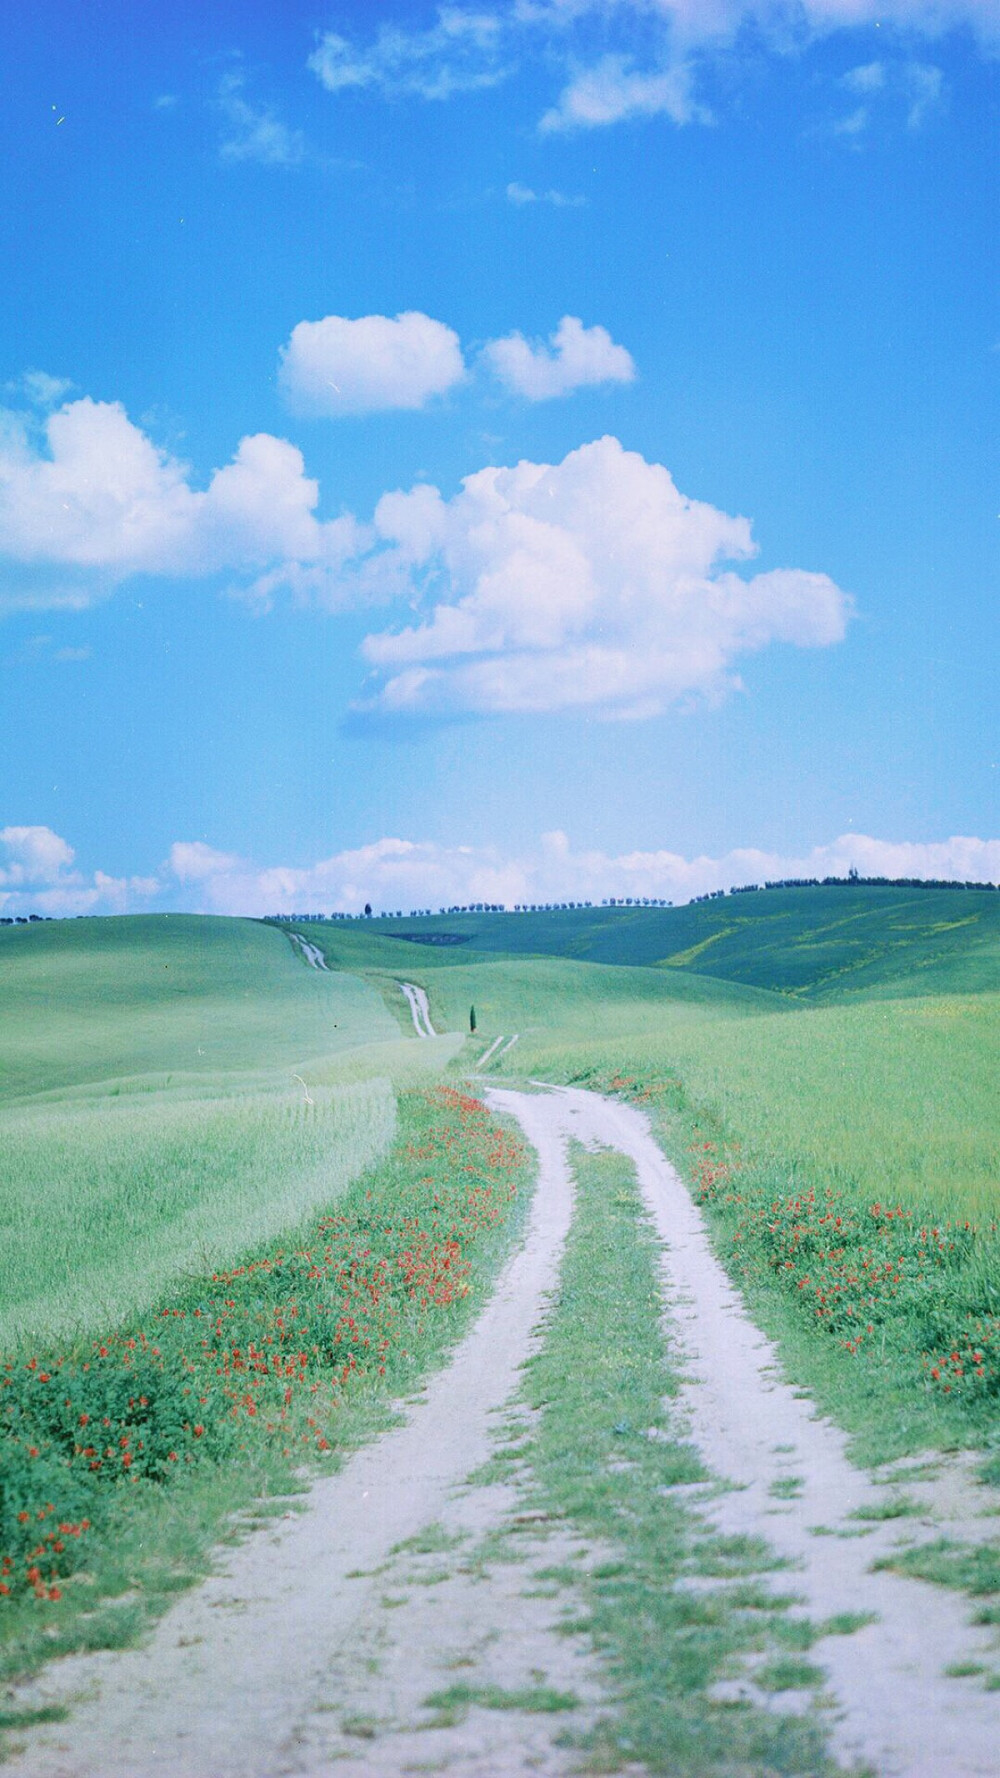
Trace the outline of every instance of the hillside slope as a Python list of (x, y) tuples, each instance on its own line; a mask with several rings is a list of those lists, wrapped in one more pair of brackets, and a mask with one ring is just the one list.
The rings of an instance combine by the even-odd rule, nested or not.
[(1000, 894), (987, 889), (875, 887), (860, 885), (763, 890), (670, 908), (577, 908), (513, 914), (479, 913), (327, 924), (315, 929), (339, 956), (360, 956), (361, 934), (394, 941), (393, 961), (403, 966), (407, 952), (425, 968), (452, 964), (471, 953), (514, 956), (545, 955), (590, 962), (647, 967), (803, 999), (1000, 990)]
[(399, 1037), (399, 1028), (374, 990), (349, 974), (326, 974), (308, 967), (281, 932), (256, 922), (195, 916), (152, 915), (78, 920), (0, 929), (0, 1099), (113, 1078), (174, 1071), (195, 1075), (288, 1067), (303, 1058)]

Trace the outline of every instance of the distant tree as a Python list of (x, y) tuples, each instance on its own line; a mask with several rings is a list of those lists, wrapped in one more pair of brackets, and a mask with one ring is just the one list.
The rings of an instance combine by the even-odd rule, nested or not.
[(477, 1029), (477, 1021), (475, 1008), (473, 1004), (470, 1008), (469, 1021), (470, 1033), (474, 1034)]
[(370, 902), (365, 904), (364, 912), (366, 916), (371, 916), (372, 912), (372, 908)]

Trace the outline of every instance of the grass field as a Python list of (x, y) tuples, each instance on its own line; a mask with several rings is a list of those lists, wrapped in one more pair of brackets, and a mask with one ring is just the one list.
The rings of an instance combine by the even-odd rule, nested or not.
[(251, 921), (160, 915), (57, 922), (0, 929), (0, 1099), (89, 1083), (147, 1075), (182, 1075), (290, 1073), (307, 1057), (325, 1056), (363, 1044), (398, 1038), (400, 1029), (372, 989), (350, 974), (329, 977), (305, 965), (282, 932)]
[[(580, 961), (662, 968), (813, 1000), (852, 995), (1000, 991), (1000, 894), (986, 889), (849, 886), (741, 893), (677, 908), (575, 908), (513, 914), (459, 914), (423, 919), (383, 919), (318, 927), (338, 956), (357, 957), (368, 937), (392, 938), (402, 950), (393, 952), (394, 961), (408, 952), (425, 967), (452, 963), (465, 951), (485, 954), (562, 956)], [(420, 939), (444, 933), (461, 942), (451, 946), (400, 941), (400, 932)]]
[(0, 930), (0, 1303), (0, 1344), (91, 1331), (143, 1310), (183, 1272), (227, 1262), (258, 1242), (297, 1225), (316, 1204), (329, 1203), (388, 1147), (394, 1127), (393, 1067), (408, 1073), (399, 1027), (376, 990), (352, 975), (309, 968), (283, 934), (254, 922), (170, 916), (52, 922)]
[[(420, 1087), (473, 1070), (494, 1036), (518, 1034), (518, 1045), (488, 1069), (496, 1078), (577, 1081), (639, 1101), (705, 1208), (719, 1253), (746, 1290), (755, 1315), (779, 1339), (788, 1366), (873, 1457), (940, 1444), (989, 1443), (1000, 1398), (1000, 1250), (995, 1229), (1000, 1154), (998, 896), (974, 891), (852, 889), (762, 892), (675, 910), (578, 910), (535, 916), (448, 916), (434, 923), (464, 942), (437, 946), (398, 937), (428, 923), (371, 921), (301, 927), (326, 951), (329, 971), (311, 970), (282, 930), (255, 922), (173, 917), (78, 921), (0, 930), (0, 1220), (0, 1340), (22, 1363), (30, 1343), (79, 1355), (80, 1342), (118, 1334), (253, 1254), (296, 1238), (316, 1213), (344, 1203), (365, 1227), (365, 1169), (388, 1205), (413, 1169), (400, 1148), (387, 1160), (399, 1102), (416, 1105)], [(199, 1468), (198, 1532), (188, 1552), (175, 1507), (157, 1505), (178, 1569), (196, 1568), (207, 1537), (250, 1480)], [(399, 983), (424, 985), (439, 1039), (417, 1040)], [(270, 1313), (260, 1273), (239, 1286), (246, 1314)], [(131, 1583), (108, 1545), (99, 1590)], [(97, 1645), (124, 1634), (122, 1614), (85, 1630)], [(160, 1609), (173, 1581), (150, 1581), (152, 1609)], [(497, 1252), (487, 1249), (477, 1289), (485, 1289)], [(137, 1561), (134, 1524), (123, 1544)]]
[(243, 1093), (207, 1098), (161, 1093), (15, 1106), (0, 1119), (3, 1144), (3, 1208), (0, 1214), (0, 1350), (24, 1341), (97, 1335), (144, 1311), (178, 1278), (229, 1264), (247, 1250), (296, 1226), (317, 1206), (327, 1206), (389, 1147), (395, 1125), (395, 1100), (388, 1080), (350, 1087)]
[(0, 1679), (22, 1674), (53, 1654), (125, 1645), (204, 1571), (210, 1548), (241, 1509), (259, 1524), (303, 1487), (303, 1468), (327, 1465), (391, 1420), (391, 1399), (407, 1393), (442, 1356), (482, 1303), (524, 1217), (532, 1168), (522, 1144), (486, 1115), (484, 1106), (451, 1088), (401, 1094), (397, 1138), (390, 1151), (324, 1207), (285, 1225), (282, 1240), (242, 1247), (242, 1263), (217, 1271), (194, 1269), (141, 1316), (107, 1327), (91, 1342), (21, 1344), (0, 1367)]
[[(446, 916), (439, 925), (469, 927), (468, 945), (411, 945), (371, 924), (313, 929), (316, 940), (342, 952), (392, 999), (394, 970), (425, 986), (438, 1027), (467, 1028), (469, 1005), (476, 1006), (478, 1031), (461, 1058), (472, 1067), (498, 1033), (518, 1034), (518, 1045), (488, 1065), (491, 1076), (573, 1082), (625, 1093), (651, 1111), (661, 1139), (704, 1203), (722, 1258), (749, 1292), (757, 1315), (779, 1340), (795, 1373), (856, 1436), (859, 1451), (874, 1457), (931, 1444), (989, 1441), (1000, 1396), (1000, 1099), (993, 1084), (1000, 1045), (1000, 1001), (993, 968), (998, 898), (989, 891), (850, 889), (762, 892), (677, 910), (577, 910), (545, 916)], [(678, 944), (670, 962), (601, 964), (548, 954), (500, 956), (486, 947), (518, 936), (540, 947), (551, 918), (550, 948), (646, 953), (659, 949), (668, 923)], [(933, 980), (963, 984), (963, 991), (927, 992)], [(865, 955), (844, 967), (860, 932)]]

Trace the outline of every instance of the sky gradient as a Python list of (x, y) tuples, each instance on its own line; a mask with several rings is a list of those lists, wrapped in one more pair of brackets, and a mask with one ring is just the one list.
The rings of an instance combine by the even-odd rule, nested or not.
[(682, 898), (726, 882), (839, 869), (1000, 879), (997, 493), (999, 24), (982, 1), (512, 0), (505, 4), (190, 4), (15, 2), (0, 20), (3, 65), (0, 323), (0, 672), (3, 682), (0, 902), (5, 912), (181, 908), (256, 912), (637, 894)]

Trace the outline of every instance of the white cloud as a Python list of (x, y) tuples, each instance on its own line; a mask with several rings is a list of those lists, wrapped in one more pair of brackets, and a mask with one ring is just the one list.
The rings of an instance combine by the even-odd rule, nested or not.
[(287, 127), (268, 106), (254, 106), (244, 96), (245, 77), (240, 70), (232, 70), (223, 77), (219, 89), (218, 104), (226, 125), (226, 131), (220, 146), (222, 158), (234, 161), (255, 161), (265, 165), (291, 167), (301, 164), (306, 154), (305, 141), (301, 131)]
[(538, 203), (550, 205), (557, 208), (576, 207), (585, 207), (586, 199), (581, 195), (569, 196), (556, 189), (540, 192), (515, 181), (507, 185), (505, 194), (509, 202), (518, 207), (522, 207)]
[(849, 90), (856, 93), (872, 93), (884, 88), (886, 79), (885, 66), (881, 61), (874, 61), (848, 71), (842, 78), (842, 84)]
[(560, 322), (548, 345), (528, 342), (520, 332), (489, 342), (483, 352), (483, 358), (496, 377), (514, 392), (534, 401), (565, 395), (580, 387), (608, 382), (631, 382), (635, 376), (634, 362), (625, 348), (613, 342), (609, 333), (601, 326), (585, 327), (580, 319), (567, 314)]
[(169, 869), (181, 882), (204, 881), (214, 876), (233, 872), (239, 868), (241, 863), (238, 855), (221, 852), (200, 841), (188, 842), (175, 842), (170, 851), (168, 862)]
[[(306, 476), (301, 451), (286, 441), (265, 433), (243, 438), (231, 463), (213, 473), (204, 491), (193, 487), (188, 467), (160, 449), (129, 419), (120, 403), (96, 402), (85, 396), (48, 416), (40, 439), (15, 414), (0, 415), (0, 535), (3, 555), (22, 568), (4, 601), (8, 609), (79, 608), (105, 594), (113, 581), (135, 573), (194, 575), (228, 572), (244, 577), (281, 566), (305, 565), (332, 590), (344, 561), (360, 547), (363, 537), (351, 518), (317, 521), (318, 483)], [(70, 571), (50, 586), (39, 579), (42, 568)]]
[[(879, 26), (884, 41), (904, 44), (919, 36), (932, 40), (965, 26), (987, 53), (1000, 48), (1000, 17), (995, 0), (507, 0), (489, 9), (442, 5), (432, 28), (412, 30), (382, 24), (369, 42), (330, 32), (323, 35), (308, 64), (331, 93), (365, 89), (391, 97), (408, 94), (438, 100), (496, 84), (526, 60), (562, 69), (563, 89), (539, 120), (543, 134), (586, 129), (660, 114), (681, 125), (712, 120), (696, 89), (704, 69), (721, 54), (731, 63), (745, 41), (756, 59), (762, 50), (781, 55), (805, 52), (816, 40)], [(601, 42), (601, 54), (594, 59), (594, 37)]]
[(200, 881), (199, 893), (183, 903), (194, 911), (251, 915), (271, 913), (361, 912), (367, 902), (378, 910), (446, 907), (481, 902), (506, 904), (633, 897), (667, 899), (678, 904), (715, 889), (793, 877), (845, 876), (853, 866), (862, 875), (1000, 882), (1000, 841), (958, 837), (935, 843), (891, 842), (852, 833), (798, 855), (740, 847), (718, 857), (703, 855), (687, 858), (668, 849), (636, 850), (615, 855), (596, 849), (575, 851), (564, 832), (545, 833), (531, 850), (512, 857), (495, 848), (384, 838), (366, 846), (340, 852), (310, 865), (259, 867), (243, 859), (183, 882)]
[(36, 406), (43, 409), (54, 407), (62, 401), (72, 387), (72, 382), (68, 379), (53, 376), (46, 372), (37, 369), (26, 371), (21, 380), (21, 386), (28, 399)]
[(71, 867), (75, 858), (74, 850), (48, 826), (29, 826), (8, 826), (0, 831), (0, 842), (6, 851), (6, 861), (0, 872), (0, 884), (4, 887), (19, 886), (26, 883), (53, 883)]
[(0, 912), (7, 916), (33, 912), (60, 915), (94, 912), (125, 912), (139, 903), (143, 906), (163, 888), (158, 879), (147, 877), (113, 877), (99, 870), (88, 878), (74, 868), (76, 854), (71, 846), (50, 828), (42, 825), (4, 827), (0, 832)]
[(410, 628), (369, 635), (364, 655), (386, 679), (365, 707), (386, 713), (531, 712), (592, 708), (608, 716), (655, 716), (673, 701), (692, 695), (717, 699), (739, 683), (731, 667), (736, 656), (776, 641), (822, 647), (843, 638), (851, 601), (826, 575), (794, 569), (775, 570), (746, 579), (719, 566), (756, 553), (749, 522), (680, 494), (667, 470), (607, 437), (572, 452), (558, 466), (523, 462), (512, 468), (486, 468), (467, 478), (451, 501), (426, 486), (384, 497), (375, 510), (374, 531), (383, 542), (382, 571), (406, 578), (415, 604), (423, 599), (427, 617)]
[(458, 336), (451, 328), (419, 311), (407, 311), (396, 316), (370, 315), (351, 320), (334, 314), (317, 321), (299, 322), (281, 353), (280, 385), (287, 401), (298, 413), (332, 416), (421, 407), (434, 396), (443, 394), (462, 380), (466, 372)]
[(576, 73), (560, 95), (557, 104), (544, 113), (538, 126), (544, 134), (615, 124), (629, 118), (665, 114), (677, 125), (711, 122), (711, 112), (694, 98), (694, 72), (690, 62), (684, 59), (646, 70), (637, 67), (623, 54), (608, 54), (591, 67)]
[(334, 32), (323, 33), (307, 64), (330, 93), (341, 93), (351, 89), (376, 88), (389, 95), (414, 95), (429, 100), (445, 100), (458, 93), (493, 87), (505, 78), (510, 68), (500, 60), (501, 45), (511, 20), (493, 12), (450, 5), (439, 6), (435, 24), (428, 29), (411, 31), (382, 23), (372, 41), (364, 47)]
[(907, 113), (907, 126), (911, 129), (918, 129), (942, 104), (944, 93), (944, 79), (941, 69), (929, 64), (910, 62), (903, 69), (903, 78), (910, 98)]
[(261, 865), (198, 841), (176, 842), (160, 876), (116, 876), (97, 870), (89, 877), (76, 870), (74, 849), (47, 826), (0, 829), (0, 911), (6, 915), (36, 912), (58, 915), (139, 911), (151, 905), (218, 914), (258, 916), (269, 913), (361, 912), (367, 902), (377, 909), (437, 908), (480, 902), (504, 904), (631, 897), (669, 899), (678, 904), (715, 889), (792, 877), (845, 876), (852, 867), (861, 875), (1000, 882), (1000, 840), (959, 837), (925, 843), (884, 840), (852, 833), (799, 853), (787, 854), (750, 847), (688, 858), (665, 848), (611, 854), (599, 849), (575, 850), (565, 832), (544, 833), (533, 847), (511, 855), (494, 846), (444, 845), (389, 836), (306, 865)]
[(888, 116), (904, 114), (907, 129), (918, 130), (944, 103), (946, 94), (943, 70), (931, 64), (909, 60), (891, 60), (868, 63), (848, 71), (841, 79), (841, 85), (864, 102), (833, 124), (833, 134), (857, 138), (867, 130), (880, 110)]

